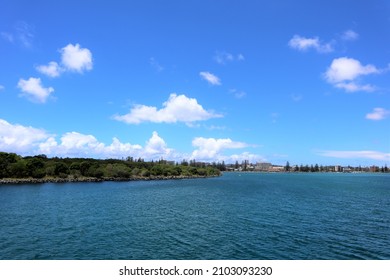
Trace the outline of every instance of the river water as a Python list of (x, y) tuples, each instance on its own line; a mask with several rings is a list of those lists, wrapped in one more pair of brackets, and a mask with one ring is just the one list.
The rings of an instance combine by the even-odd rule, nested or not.
[(218, 178), (158, 181), (47, 184), (29, 185), (0, 185), (0, 259), (246, 259), (390, 259), (390, 174), (335, 174), (315, 173), (311, 174), (261, 173), (226, 173)]

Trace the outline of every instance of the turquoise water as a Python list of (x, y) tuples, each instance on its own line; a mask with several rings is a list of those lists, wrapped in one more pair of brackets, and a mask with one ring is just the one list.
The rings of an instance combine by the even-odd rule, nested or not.
[(218, 178), (168, 181), (83, 183), (46, 184), (36, 185), (0, 185), (0, 259), (390, 259), (390, 176), (381, 174), (279, 174), (227, 173)]

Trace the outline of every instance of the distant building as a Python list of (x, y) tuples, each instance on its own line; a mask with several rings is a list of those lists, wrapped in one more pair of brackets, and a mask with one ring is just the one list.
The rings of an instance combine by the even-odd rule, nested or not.
[(334, 172), (341, 172), (342, 171), (342, 167), (340, 165), (336, 165), (334, 170), (336, 171)]
[(350, 173), (354, 170), (352, 168), (348, 166), (349, 167), (343, 167), (343, 172), (346, 173)]
[(379, 172), (379, 167), (378, 167), (374, 165), (370, 167), (369, 170), (371, 172)]
[(256, 163), (255, 168), (254, 166), (255, 171), (269, 171), (269, 170), (272, 166), (272, 164), (271, 163), (261, 162), (260, 163)]
[(283, 166), (271, 166), (268, 171), (273, 172), (281, 172), (285, 171), (285, 167)]

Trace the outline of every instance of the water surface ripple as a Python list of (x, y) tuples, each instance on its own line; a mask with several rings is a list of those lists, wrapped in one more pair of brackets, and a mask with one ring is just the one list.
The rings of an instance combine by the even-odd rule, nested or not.
[(390, 176), (381, 174), (283, 174), (227, 173), (221, 177), (206, 179), (138, 182), (74, 183), (30, 185), (0, 185), (0, 259), (7, 259), (390, 259)]

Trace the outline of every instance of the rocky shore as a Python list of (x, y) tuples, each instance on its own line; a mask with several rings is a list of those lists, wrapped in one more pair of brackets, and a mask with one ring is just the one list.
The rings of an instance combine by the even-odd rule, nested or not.
[(220, 175), (210, 176), (204, 176), (194, 175), (192, 176), (158, 176), (142, 177), (120, 178), (106, 177), (100, 178), (88, 177), (70, 178), (72, 177), (64, 178), (42, 178), (38, 179), (36, 178), (6, 178), (0, 179), (0, 185), (5, 184), (32, 184), (55, 183), (61, 183), (84, 182), (93, 182), (116, 181), (140, 181), (163, 180), (169, 180), (192, 179), (217, 177)]

